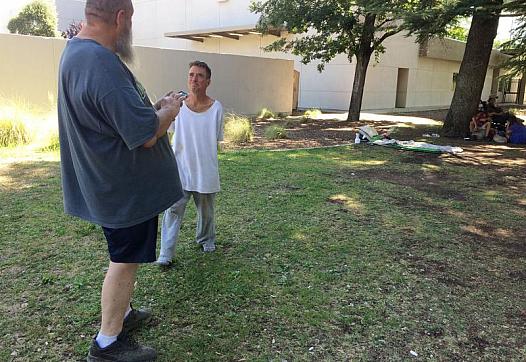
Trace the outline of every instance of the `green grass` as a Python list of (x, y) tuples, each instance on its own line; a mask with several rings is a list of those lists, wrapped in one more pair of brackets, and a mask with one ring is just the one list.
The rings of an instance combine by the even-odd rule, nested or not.
[[(204, 255), (193, 241), (195, 208), (188, 209), (176, 254), (174, 270), (162, 273), (152, 264), (140, 268), (134, 305), (150, 307), (156, 314), (158, 325), (140, 332), (137, 339), (158, 348), (160, 361), (400, 361), (407, 360), (518, 361), (526, 359), (525, 339), (526, 287), (525, 149), (491, 145), (464, 156), (421, 154), (364, 145), (328, 149), (279, 152), (235, 151), (220, 154), (222, 190), (217, 199), (218, 251)], [(39, 153), (40, 160), (14, 159), (0, 163), (0, 330), (0, 361), (83, 360), (91, 339), (98, 329), (100, 288), (107, 262), (107, 251), (101, 229), (63, 214), (58, 153)], [(483, 163), (474, 156), (492, 153)]]

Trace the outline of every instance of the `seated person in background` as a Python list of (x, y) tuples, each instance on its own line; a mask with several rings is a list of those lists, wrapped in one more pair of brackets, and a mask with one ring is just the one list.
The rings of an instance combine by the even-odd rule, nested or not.
[(486, 138), (487, 140), (490, 136), (491, 128), (491, 120), (487, 112), (479, 111), (476, 115), (472, 117), (469, 125), (471, 138), (476, 139), (481, 139)]
[(504, 131), (505, 125), (509, 119), (510, 113), (503, 111), (503, 108), (497, 106), (496, 103), (497, 96), (490, 96), (487, 102), (486, 109), (494, 125), (493, 126), (499, 131)]
[(511, 116), (506, 129), (506, 137), (508, 138), (508, 142), (514, 144), (526, 144), (526, 126), (524, 126), (523, 121), (515, 116)]

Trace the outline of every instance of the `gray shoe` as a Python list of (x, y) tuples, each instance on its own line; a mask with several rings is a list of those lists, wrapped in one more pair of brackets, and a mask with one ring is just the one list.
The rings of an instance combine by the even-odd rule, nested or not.
[(204, 243), (202, 244), (203, 252), (208, 253), (214, 252), (216, 249), (215, 243)]
[(95, 339), (92, 341), (87, 358), (88, 362), (118, 361), (127, 362), (147, 362), (156, 360), (157, 354), (153, 348), (142, 346), (133, 340), (128, 338), (125, 333), (121, 333), (117, 338), (117, 341), (104, 348), (100, 348)]
[(155, 264), (159, 266), (162, 271), (165, 271), (173, 267), (173, 262), (171, 261), (162, 261), (159, 260), (155, 261)]
[(126, 317), (123, 322), (123, 327), (122, 331), (127, 334), (135, 330), (144, 325), (148, 325), (152, 320), (152, 313), (144, 309), (132, 309)]

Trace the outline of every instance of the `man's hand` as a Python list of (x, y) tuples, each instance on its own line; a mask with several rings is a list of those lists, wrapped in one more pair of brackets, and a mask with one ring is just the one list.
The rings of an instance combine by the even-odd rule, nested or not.
[(163, 98), (159, 99), (154, 105), (155, 110), (157, 111), (161, 109), (161, 103), (164, 98), (167, 97), (175, 93), (175, 91), (171, 90), (163, 96)]
[(147, 142), (143, 146), (147, 148), (153, 147), (156, 143), (158, 139), (162, 137), (165, 134), (171, 123), (179, 113), (182, 102), (186, 96), (173, 92), (169, 92), (169, 93), (155, 104), (159, 106), (159, 108), (156, 112), (159, 120), (159, 127), (155, 135)]
[(175, 118), (179, 112), (181, 105), (182, 107), (182, 102), (185, 98), (186, 97), (182, 95), (177, 93), (171, 92), (169, 94), (164, 97), (160, 100), (160, 108), (158, 114), (159, 116), (159, 112), (165, 110), (168, 112), (172, 112), (173, 115), (171, 120), (175, 119)]

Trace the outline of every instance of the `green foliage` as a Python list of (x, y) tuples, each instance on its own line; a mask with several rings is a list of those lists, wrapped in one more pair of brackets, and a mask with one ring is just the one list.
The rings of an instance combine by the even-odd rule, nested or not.
[(500, 0), (423, 0), (419, 2), (416, 11), (405, 13), (404, 20), (404, 27), (411, 34), (417, 35), (419, 41), (425, 41), (428, 37), (433, 36), (443, 37), (448, 36), (462, 41), (465, 33), (460, 29), (459, 22), (463, 19), (469, 19), (474, 15), (475, 11), (491, 15), (499, 14), (514, 15), (518, 17), (526, 15), (526, 2), (519, 0), (504, 1)]
[(354, 55), (364, 52), (371, 54), (375, 52), (380, 53), (384, 51), (382, 44), (384, 40), (402, 30), (399, 19), (403, 13), (411, 10), (418, 1), (400, 1), (396, 0), (386, 1), (350, 1), (346, 2), (339, 0), (313, 1), (306, 0), (270, 0), (266, 1), (252, 1), (250, 7), (252, 12), (261, 14), (257, 28), (266, 33), (276, 29), (283, 29), (292, 34), (302, 34), (300, 36), (289, 39), (282, 38), (274, 42), (264, 49), (268, 51), (285, 51), (301, 57), (304, 64), (314, 61), (319, 61), (318, 70), (322, 72), (325, 64), (339, 54), (346, 54), (350, 61)]
[(23, 122), (19, 120), (1, 119), (0, 122), (0, 147), (11, 147), (26, 144), (30, 142), (30, 136)]
[(447, 32), (447, 37), (458, 40), (463, 41), (467, 41), (468, 30), (461, 26), (456, 25), (452, 26), (448, 26), (446, 30)]
[(58, 133), (54, 133), (50, 134), (44, 147), (40, 150), (45, 151), (56, 151), (60, 149), (60, 145)]
[(243, 116), (238, 115), (234, 114), (228, 114), (225, 118), (225, 126), (224, 135), (226, 141), (235, 144), (239, 144), (246, 143), (251, 141), (253, 137), (253, 131), (251, 123), (249, 119)]
[(267, 108), (263, 108), (260, 112), (258, 116), (258, 118), (264, 119), (275, 118), (275, 114), (271, 110)]
[(74, 21), (69, 24), (67, 29), (61, 33), (61, 36), (66, 39), (70, 39), (77, 35), (81, 30), (82, 28), (82, 22), (76, 22)]
[(270, 125), (265, 128), (264, 132), (265, 138), (270, 139), (268, 140), (283, 139), (288, 138), (287, 132), (283, 126), (275, 125)]
[(23, 8), (21, 12), (15, 17), (10, 20), (7, 26), (8, 30), (12, 33), (28, 35), (52, 37), (56, 36), (57, 32), (57, 16), (55, 7), (50, 1), (40, 0), (34, 0)]
[(320, 109), (312, 108), (314, 109), (308, 109), (304, 112), (303, 117), (303, 118), (310, 119), (315, 119), (322, 115), (322, 113)]
[[(517, 27), (512, 32), (512, 39), (509, 41), (501, 45), (501, 50), (511, 55), (513, 56), (503, 65), (510, 70), (509, 77), (518, 76), (521, 74), (526, 74), (526, 16), (523, 17), (519, 18)], [(523, 10), (526, 14), (526, 3)]]

